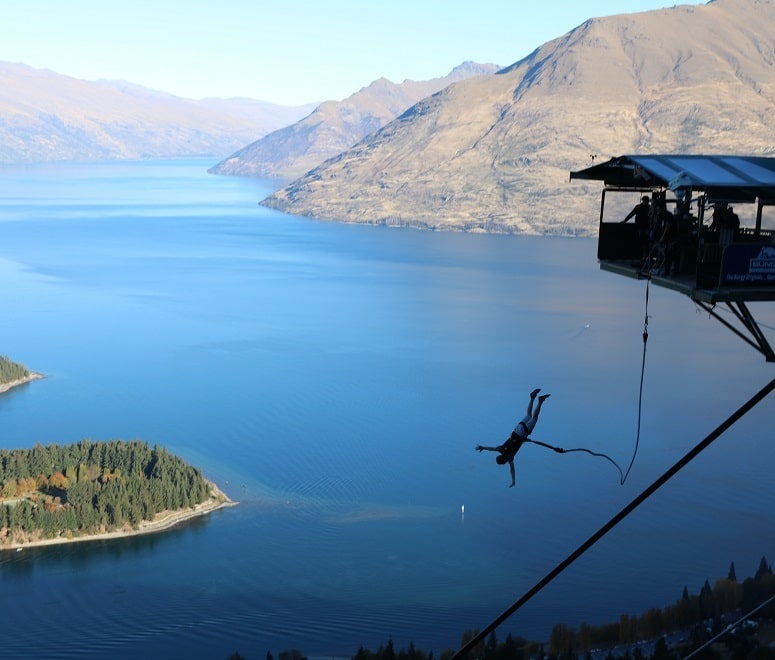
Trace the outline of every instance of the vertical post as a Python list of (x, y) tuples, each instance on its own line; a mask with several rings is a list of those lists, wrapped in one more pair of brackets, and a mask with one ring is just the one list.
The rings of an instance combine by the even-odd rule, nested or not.
[(604, 217), (604, 208), (606, 192), (605, 186), (602, 191), (600, 208), (599, 223), (599, 230), (602, 226)]
[(705, 205), (707, 197), (706, 193), (698, 196), (698, 221), (696, 243), (696, 249), (695, 270), (694, 279), (696, 287), (700, 288), (701, 282), (700, 272), (702, 267), (704, 243), (703, 233)]
[(761, 197), (757, 197), (757, 209), (755, 229), (754, 236), (759, 239), (761, 232), (762, 213), (763, 205)]

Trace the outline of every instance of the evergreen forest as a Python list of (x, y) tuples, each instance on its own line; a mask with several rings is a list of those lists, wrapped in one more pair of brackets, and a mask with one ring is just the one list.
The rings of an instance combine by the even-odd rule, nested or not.
[(211, 498), (211, 488), (200, 471), (164, 449), (141, 441), (83, 441), (71, 445), (37, 444), (30, 449), (0, 450), (0, 546), (52, 538), (70, 538), (82, 535), (104, 533), (129, 527), (137, 529), (141, 521), (151, 521), (159, 512), (180, 510), (195, 506)]
[(30, 372), (21, 364), (13, 362), (6, 356), (0, 355), (0, 385), (25, 378), (30, 377)]

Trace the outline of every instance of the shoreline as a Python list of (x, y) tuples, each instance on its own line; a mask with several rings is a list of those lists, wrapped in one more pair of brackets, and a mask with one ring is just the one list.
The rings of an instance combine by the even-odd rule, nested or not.
[(25, 384), (34, 380), (42, 379), (45, 377), (41, 374), (30, 372), (29, 376), (24, 378), (15, 380), (0, 384), (0, 394), (8, 391), (15, 387)]
[(211, 497), (204, 502), (199, 504), (192, 508), (175, 511), (162, 511), (151, 521), (141, 521), (137, 529), (127, 528), (101, 533), (88, 534), (79, 536), (46, 538), (5, 545), (0, 545), (0, 552), (7, 551), (20, 551), (27, 548), (48, 546), (72, 543), (106, 540), (156, 533), (168, 530), (187, 520), (206, 515), (222, 508), (235, 506), (239, 503), (232, 500), (212, 482), (208, 480), (207, 482), (211, 489)]

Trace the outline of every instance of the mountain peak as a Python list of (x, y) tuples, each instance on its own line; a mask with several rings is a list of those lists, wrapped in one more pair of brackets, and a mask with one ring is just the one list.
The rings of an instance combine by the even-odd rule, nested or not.
[(496, 65), (463, 63), (446, 76), (426, 81), (407, 80), (399, 84), (382, 77), (340, 102), (328, 101), (317, 107), (311, 114), (292, 125), (277, 130), (251, 143), (211, 168), (210, 172), (216, 174), (293, 178), (301, 175), (352, 146), (367, 135), (379, 129), (418, 101), (457, 81), (497, 70)]
[(775, 125), (769, 120), (775, 98), (775, 12), (771, 0), (716, 0), (708, 4), (589, 19), (568, 33), (542, 45), (526, 57), (492, 76), (467, 78), (423, 100), (395, 120), (262, 202), (287, 212), (341, 221), (407, 225), (451, 230), (556, 233), (595, 232), (597, 193), (579, 183), (570, 188), (567, 172), (589, 161), (589, 153), (612, 156), (623, 153), (763, 153), (775, 151)]

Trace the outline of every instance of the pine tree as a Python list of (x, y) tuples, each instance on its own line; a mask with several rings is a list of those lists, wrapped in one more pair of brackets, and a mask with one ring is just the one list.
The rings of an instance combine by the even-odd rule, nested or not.
[(0, 496), (33, 497), (37, 490), (51, 506), (31, 508), (28, 501), (20, 507), (0, 507), (0, 527), (30, 531), (41, 530), (47, 538), (74, 531), (89, 532), (119, 527), (127, 523), (137, 526), (141, 520), (150, 520), (165, 507), (172, 510), (190, 507), (207, 500), (210, 495), (207, 483), (200, 471), (164, 450), (141, 441), (124, 442), (118, 441), (103, 442), (83, 441), (73, 445), (36, 445), (30, 450), (0, 450)]
[(13, 362), (5, 356), (0, 356), (0, 384), (7, 383), (29, 377), (30, 373), (23, 365)]

